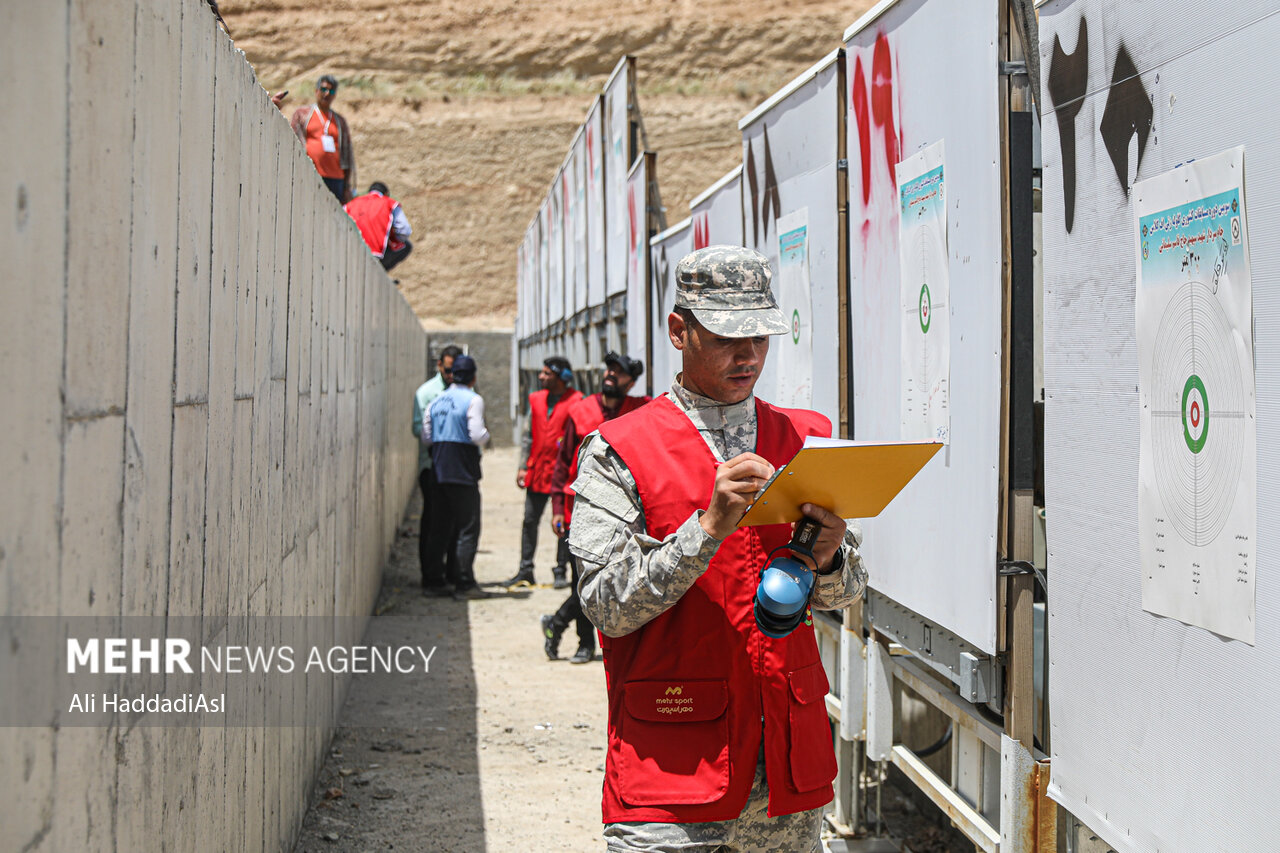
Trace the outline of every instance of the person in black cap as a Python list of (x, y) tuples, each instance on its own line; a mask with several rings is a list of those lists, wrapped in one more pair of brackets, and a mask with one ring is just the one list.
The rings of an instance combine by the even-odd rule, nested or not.
[[(430, 448), (436, 481), (431, 503), (432, 511), (428, 547), (428, 559), (424, 570), (434, 576), (424, 578), (424, 594), (435, 596), (452, 595), (457, 601), (485, 597), (474, 579), (474, 565), (481, 525), (481, 506), (478, 482), (481, 477), (480, 448), (489, 444), (490, 435), (485, 424), (483, 398), (473, 390), (476, 377), (476, 362), (469, 355), (458, 355), (453, 362), (451, 387), (432, 402), (422, 423), (421, 442)], [(456, 562), (443, 560), (444, 551), (453, 541), (456, 551)], [(455, 568), (447, 583), (442, 574), (445, 566)]]
[[(582, 440), (605, 422), (642, 406), (651, 399), (647, 396), (629, 396), (629, 392), (644, 370), (643, 361), (610, 351), (605, 357), (605, 370), (600, 392), (579, 400), (570, 407), (551, 482), (552, 530), (562, 542), (567, 539), (574, 492), (569, 487), (577, 476), (577, 451)], [(556, 613), (541, 616), (541, 627), (544, 639), (544, 650), (550, 660), (556, 660), (561, 636), (572, 621), (575, 625), (579, 639), (579, 648), (570, 661), (579, 665), (591, 661), (595, 653), (595, 628), (583, 613), (577, 592), (578, 572), (576, 560), (570, 556), (572, 579), (569, 596)]]

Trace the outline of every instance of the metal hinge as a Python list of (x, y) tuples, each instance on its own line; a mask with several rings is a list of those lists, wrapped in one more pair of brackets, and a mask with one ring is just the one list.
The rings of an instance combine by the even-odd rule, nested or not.
[(1015, 61), (1000, 61), (999, 66), (999, 71), (1001, 75), (1008, 76), (1027, 75), (1028, 73), (1026, 61), (1021, 60)]
[(837, 160), (836, 166), (838, 171), (848, 171), (848, 160), (843, 158)]

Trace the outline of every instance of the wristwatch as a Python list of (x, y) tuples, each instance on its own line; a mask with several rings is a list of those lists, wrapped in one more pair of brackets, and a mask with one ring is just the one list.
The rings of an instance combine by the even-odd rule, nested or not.
[(831, 566), (828, 570), (817, 570), (818, 576), (829, 576), (838, 573), (843, 569), (845, 544), (842, 543), (833, 556)]

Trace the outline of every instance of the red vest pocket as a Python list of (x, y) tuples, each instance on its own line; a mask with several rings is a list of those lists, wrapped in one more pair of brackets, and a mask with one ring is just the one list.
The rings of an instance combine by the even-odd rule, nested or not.
[(821, 661), (788, 673), (789, 693), (790, 761), (793, 785), (798, 792), (816, 790), (832, 782), (836, 775), (837, 767), (831, 739), (830, 724), (826, 709), (825, 697), (829, 690), (829, 683)]
[(728, 682), (722, 681), (646, 681), (625, 683), (621, 719), (615, 723), (619, 739), (617, 772), (618, 794), (624, 802), (634, 806), (707, 804), (719, 800), (727, 791), (729, 780)]

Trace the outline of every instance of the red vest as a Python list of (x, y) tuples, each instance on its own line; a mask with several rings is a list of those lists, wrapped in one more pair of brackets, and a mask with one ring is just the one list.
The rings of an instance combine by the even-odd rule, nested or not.
[[(569, 418), (573, 423), (579, 444), (591, 433), (606, 421), (600, 392), (576, 402), (569, 410)], [(572, 454), (567, 478), (563, 488), (565, 496), (565, 526), (568, 527), (571, 522), (572, 505), (575, 494), (572, 489), (572, 483), (576, 480), (578, 469), (578, 455), (579, 447)], [(626, 396), (622, 402), (617, 417), (624, 415), (648, 403), (652, 399), (647, 396), (638, 397)]]
[(529, 395), (532, 443), (527, 465), (526, 489), (535, 492), (549, 494), (558, 449), (564, 434), (564, 426), (569, 416), (569, 409), (583, 397), (578, 390), (569, 387), (560, 398), (548, 418), (548, 390), (540, 390)]
[(343, 207), (355, 222), (364, 240), (375, 257), (382, 258), (386, 250), (392, 226), (392, 214), (397, 203), (394, 199), (380, 194), (370, 193), (354, 198)]
[[(766, 638), (755, 626), (752, 601), (768, 551), (789, 541), (789, 524), (739, 529), (722, 543), (704, 575), (672, 607), (630, 635), (602, 639), (609, 703), (608, 748), (603, 798), (603, 822), (640, 821), (685, 823), (737, 819), (748, 800), (763, 738), (769, 788), (769, 817), (821, 807), (832, 799), (836, 766), (825, 703), (829, 687), (809, 619), (783, 640)], [(707, 507), (714, 484), (716, 459), (689, 419), (666, 396), (630, 415), (603, 423), (599, 430), (635, 477), (648, 535), (660, 540), (676, 530), (695, 510)], [(810, 411), (777, 409), (757, 399), (758, 434), (756, 452), (779, 467), (801, 447), (805, 435), (830, 435), (830, 421)]]

